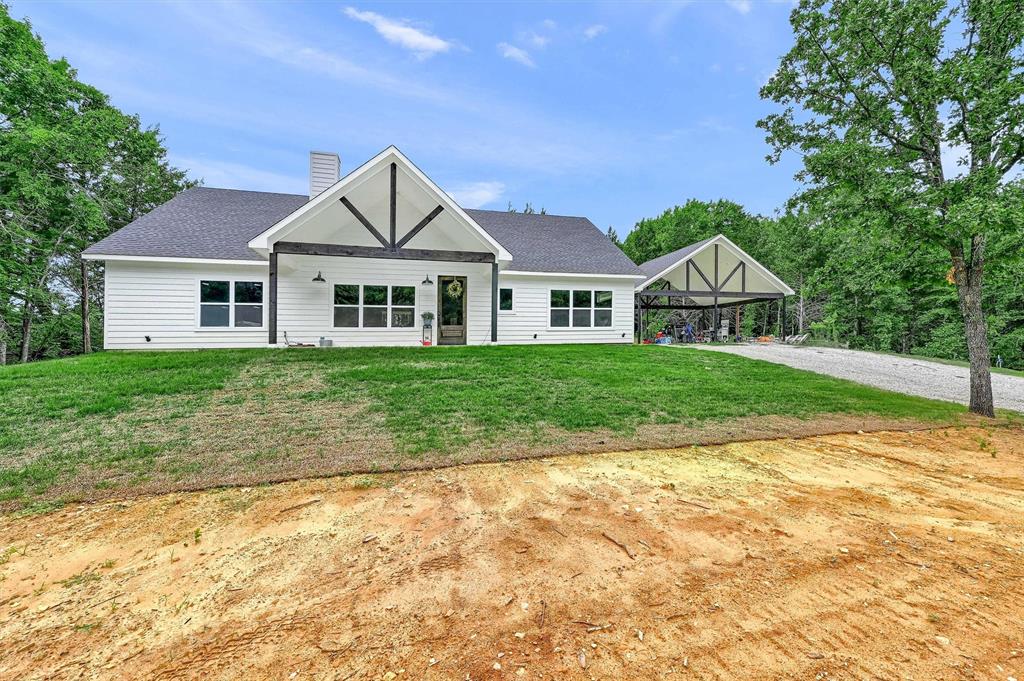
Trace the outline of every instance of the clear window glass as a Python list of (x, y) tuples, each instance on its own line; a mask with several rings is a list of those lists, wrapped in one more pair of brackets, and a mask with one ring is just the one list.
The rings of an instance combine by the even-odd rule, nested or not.
[(591, 327), (591, 311), (590, 307), (585, 309), (573, 309), (572, 314), (572, 325), (575, 327)]
[(334, 305), (359, 305), (359, 285), (337, 284), (334, 287)]
[(262, 282), (250, 282), (236, 281), (234, 284), (234, 302), (237, 304), (261, 304), (263, 301), (263, 286)]
[(202, 304), (200, 307), (200, 327), (229, 327), (229, 322), (230, 306), (226, 304)]
[(591, 307), (591, 291), (585, 290), (576, 290), (572, 292), (573, 308), (587, 308)]
[(499, 291), (499, 310), (506, 311), (511, 311), (513, 308), (513, 290), (510, 288), (501, 288)]
[(391, 319), (391, 326), (394, 328), (412, 328), (414, 325), (414, 308), (397, 308), (392, 308)]
[(388, 311), (387, 307), (378, 307), (364, 306), (363, 311), (363, 328), (386, 328), (388, 320)]
[(334, 326), (341, 328), (354, 328), (358, 327), (359, 319), (359, 311), (358, 307), (352, 306), (336, 306), (334, 309)]
[(612, 308), (612, 291), (595, 291), (595, 301), (594, 308)]
[(263, 324), (263, 305), (235, 305), (235, 319), (234, 323), (235, 327), (261, 327)]
[(392, 306), (415, 306), (415, 287), (411, 286), (395, 286), (391, 288)]
[(205, 280), (200, 282), (200, 303), (228, 303), (230, 289), (228, 281), (207, 281)]
[(363, 305), (382, 305), (386, 306), (388, 303), (388, 286), (367, 285), (363, 287)]
[(199, 323), (200, 327), (230, 327), (230, 281), (202, 280), (200, 284), (200, 302)]
[(568, 308), (570, 299), (570, 290), (552, 290), (550, 296), (550, 308)]
[(333, 288), (333, 299), (334, 305), (333, 326), (337, 328), (357, 328), (359, 324), (359, 286), (354, 284), (335, 284)]

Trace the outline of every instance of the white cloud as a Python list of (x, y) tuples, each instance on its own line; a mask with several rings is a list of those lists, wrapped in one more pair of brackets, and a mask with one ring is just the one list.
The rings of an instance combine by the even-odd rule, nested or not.
[(414, 27), (403, 21), (388, 18), (371, 11), (360, 11), (352, 7), (346, 7), (344, 11), (347, 16), (355, 20), (369, 24), (386, 40), (412, 52), (420, 59), (424, 59), (439, 53), (447, 52), (453, 47), (454, 43), (436, 36)]
[(501, 42), (497, 46), (500, 53), (505, 58), (510, 59), (530, 68), (534, 68), (535, 64), (529, 53), (525, 50), (505, 42)]
[(556, 22), (550, 19), (546, 19), (542, 21), (542, 26), (546, 29), (550, 30), (554, 30), (557, 26)]
[(494, 202), (504, 194), (505, 187), (503, 183), (495, 181), (480, 181), (457, 186), (448, 191), (449, 195), (463, 208), (478, 208)]
[(603, 34), (608, 30), (606, 26), (599, 24), (595, 24), (585, 28), (583, 32), (584, 37), (588, 40), (591, 40)]
[(171, 155), (169, 159), (172, 165), (187, 169), (189, 177), (203, 180), (205, 186), (223, 188), (302, 194), (308, 192), (308, 178), (300, 178), (264, 170), (233, 162)]
[(172, 6), (196, 28), (204, 31), (210, 39), (235, 45), (259, 56), (290, 67), (324, 75), (345, 82), (354, 83), (406, 97), (450, 103), (456, 95), (451, 91), (394, 75), (388, 72), (368, 67), (336, 52), (310, 46), (299, 36), (283, 32), (280, 23), (259, 12), (256, 7), (236, 4), (210, 4), (198, 5), (183, 3)]
[(752, 8), (752, 4), (751, 0), (727, 0), (727, 4), (741, 14), (748, 14)]
[(524, 37), (526, 41), (527, 41), (536, 48), (543, 49), (550, 41), (550, 37), (548, 36), (541, 35), (535, 32), (529, 32)]

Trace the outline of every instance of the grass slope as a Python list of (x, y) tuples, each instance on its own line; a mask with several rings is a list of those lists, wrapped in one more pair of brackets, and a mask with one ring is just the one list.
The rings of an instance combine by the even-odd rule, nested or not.
[(407, 460), (447, 462), (472, 457), (471, 451), (513, 446), (542, 452), (577, 434), (599, 432), (628, 438), (641, 427), (674, 424), (686, 426), (749, 416), (793, 416), (803, 418), (824, 414), (861, 414), (887, 417), (944, 420), (964, 412), (957, 405), (909, 397), (782, 366), (723, 354), (650, 347), (577, 345), (452, 348), (384, 348), (312, 350), (226, 350), (138, 353), (105, 353), (0, 369), (0, 506), (15, 507), (54, 503), (93, 496), (96, 490), (202, 484), (275, 479), (281, 476), (392, 468)]

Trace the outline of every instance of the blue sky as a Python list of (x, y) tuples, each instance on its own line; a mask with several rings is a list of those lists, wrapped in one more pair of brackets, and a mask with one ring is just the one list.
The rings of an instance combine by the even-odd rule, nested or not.
[(145, 124), (160, 124), (173, 162), (213, 186), (305, 193), (309, 149), (339, 151), (344, 173), (393, 143), (465, 206), (501, 209), (528, 201), (553, 213), (588, 216), (602, 229), (612, 225), (623, 235), (639, 220), (691, 199), (730, 198), (761, 214), (773, 214), (797, 188), (792, 178), (798, 162), (791, 157), (773, 168), (763, 159), (768, 149), (754, 122), (773, 108), (757, 94), (790, 44), (789, 2), (743, 0), (712, 2), (505, 4), (349, 3), (39, 3), (14, 0), (11, 14), (30, 19), (52, 56), (66, 56), (84, 80), (108, 93), (120, 109), (139, 114)]

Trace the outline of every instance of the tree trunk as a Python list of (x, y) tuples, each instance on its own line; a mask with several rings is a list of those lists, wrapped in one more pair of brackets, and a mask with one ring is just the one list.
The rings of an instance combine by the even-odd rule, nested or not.
[(22, 333), (20, 349), (20, 359), (21, 363), (27, 363), (29, 359), (30, 342), (31, 334), (31, 316), (32, 312), (31, 305), (26, 299), (22, 309), (22, 320), (21, 329)]
[(989, 344), (987, 337), (987, 325), (982, 306), (982, 281), (985, 241), (983, 236), (977, 235), (972, 237), (970, 260), (966, 259), (959, 247), (951, 250), (960, 311), (963, 319), (970, 366), (970, 412), (994, 418), (994, 407), (991, 381)]
[(91, 336), (88, 293), (89, 289), (88, 282), (88, 274), (87, 261), (83, 259), (81, 262), (81, 309), (82, 323), (83, 345), (83, 353), (87, 354), (91, 352)]

